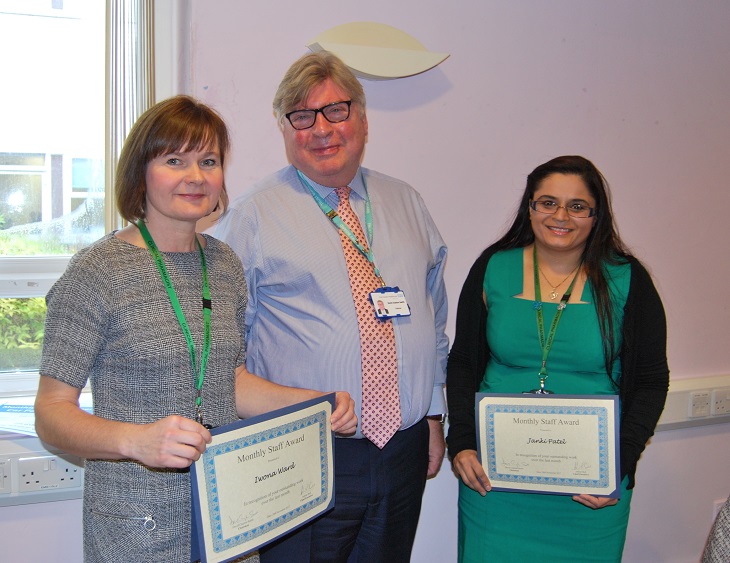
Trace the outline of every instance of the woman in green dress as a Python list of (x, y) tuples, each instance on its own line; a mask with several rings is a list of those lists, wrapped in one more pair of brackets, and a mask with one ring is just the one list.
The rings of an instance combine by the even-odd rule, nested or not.
[[(614, 226), (608, 189), (604, 177), (589, 160), (579, 156), (561, 156), (541, 165), (530, 174), (514, 223), (503, 237), (484, 251), (471, 269), (459, 298), (455, 339), (449, 357), (447, 380), (450, 425), (447, 443), (455, 472), (459, 477), (459, 562), (560, 561), (620, 561), (625, 539), (636, 464), (659, 419), (666, 398), (669, 376), (666, 357), (666, 323), (662, 303), (644, 266), (626, 250)], [(522, 393), (540, 387), (539, 372), (546, 354), (537, 330), (540, 322), (544, 327), (542, 343), (552, 340), (541, 382), (553, 393), (590, 395), (619, 394), (621, 492), (620, 499), (585, 494), (565, 495), (494, 491), (478, 458), (474, 402), (475, 392)]]

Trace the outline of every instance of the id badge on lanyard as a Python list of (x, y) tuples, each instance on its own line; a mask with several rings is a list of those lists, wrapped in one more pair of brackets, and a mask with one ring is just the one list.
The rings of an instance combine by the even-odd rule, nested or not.
[(369, 297), (374, 308), (375, 314), (378, 319), (384, 320), (396, 317), (401, 317), (410, 316), (411, 312), (405, 297), (404, 292), (397, 287), (383, 287), (377, 289), (371, 293)]

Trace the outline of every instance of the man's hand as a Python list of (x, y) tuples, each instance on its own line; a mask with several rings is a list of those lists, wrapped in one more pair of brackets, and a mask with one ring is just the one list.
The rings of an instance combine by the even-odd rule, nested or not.
[(429, 461), (428, 465), (427, 478), (432, 478), (438, 473), (442, 464), (445, 452), (445, 444), (443, 426), (441, 422), (437, 420), (427, 419), (430, 433), (429, 442)]
[(354, 410), (354, 401), (351, 397), (348, 392), (340, 391), (336, 393), (336, 407), (331, 416), (331, 420), (332, 430), (343, 435), (350, 435), (354, 434), (357, 428), (358, 420)]

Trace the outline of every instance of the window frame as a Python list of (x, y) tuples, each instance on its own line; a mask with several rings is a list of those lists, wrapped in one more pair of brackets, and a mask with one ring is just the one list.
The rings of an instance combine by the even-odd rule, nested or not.
[[(120, 228), (122, 224), (112, 197), (114, 172), (121, 146), (131, 127), (141, 113), (154, 103), (156, 90), (164, 99), (174, 94), (180, 81), (176, 70), (177, 62), (175, 50), (179, 43), (180, 30), (189, 20), (190, 6), (188, 0), (106, 0), (106, 75), (105, 196), (105, 232)], [(62, 275), (71, 259), (70, 255), (18, 256), (0, 256), (0, 298), (44, 297), (55, 281)], [(20, 372), (0, 372), (0, 396), (35, 395), (39, 374), (32, 370)], [(157, 60), (164, 72), (155, 73)], [(138, 52), (130, 56), (130, 47), (138, 48)], [(137, 26), (130, 25), (129, 21), (138, 22)], [(162, 56), (156, 59), (156, 51)]]

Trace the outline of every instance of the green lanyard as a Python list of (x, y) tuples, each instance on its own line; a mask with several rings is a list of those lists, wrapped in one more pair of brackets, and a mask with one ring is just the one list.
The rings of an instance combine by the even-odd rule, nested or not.
[(535, 300), (533, 306), (536, 311), (538, 334), (542, 352), (542, 360), (541, 367), (538, 374), (540, 381), (540, 388), (531, 391), (531, 393), (542, 394), (551, 394), (552, 392), (545, 389), (545, 382), (548, 377), (548, 373), (546, 367), (547, 360), (559, 321), (571, 295), (573, 287), (580, 271), (579, 266), (566, 292), (561, 299), (551, 325), (547, 338), (545, 338), (544, 318), (543, 318), (541, 294), (538, 271), (538, 262), (536, 244), (533, 247), (533, 260)]
[(373, 230), (372, 209), (364, 177), (362, 177), (363, 184), (366, 192), (365, 203), (365, 219), (367, 235), (367, 239), (370, 243), (367, 250), (358, 242), (356, 237), (349, 227), (346, 225), (339, 215), (316, 191), (298, 169), (297, 173), (301, 181), (308, 189), (318, 205), (323, 212), (332, 222), (338, 229), (344, 233), (358, 251), (367, 259), (372, 266), (376, 276), (380, 281), (383, 287), (385, 287), (385, 283), (375, 263), (372, 250)]
[(196, 375), (197, 360), (195, 347), (190, 329), (184, 315), (162, 256), (144, 222), (140, 218), (137, 225), (146, 244), (155, 261), (176, 316), (187, 343), (190, 359), (191, 368), (197, 394), (195, 402), (197, 423), (203, 424), (203, 420), (201, 407), (202, 397), (201, 393), (211, 346), (211, 313), (212, 307), (206, 262), (203, 249), (196, 235), (196, 243), (200, 254), (203, 280), (203, 295), (202, 299), (204, 322), (204, 340), (203, 351), (198, 374)]

